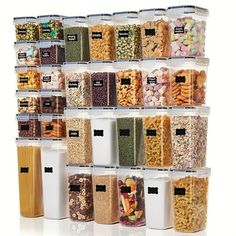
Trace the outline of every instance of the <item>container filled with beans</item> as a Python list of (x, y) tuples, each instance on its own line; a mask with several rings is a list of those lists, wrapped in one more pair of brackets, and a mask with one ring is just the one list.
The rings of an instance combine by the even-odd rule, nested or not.
[(37, 21), (35, 17), (15, 17), (14, 20), (15, 29), (16, 37), (16, 41), (37, 41), (39, 38), (38, 28), (37, 25)]
[(113, 19), (115, 26), (115, 34), (116, 56), (116, 60), (125, 59), (139, 59), (142, 57), (141, 38), (141, 32), (140, 23), (138, 17), (138, 12), (133, 11), (129, 11), (127, 12), (117, 12), (113, 13)]
[(65, 80), (63, 72), (62, 74), (61, 66), (59, 65), (41, 65), (39, 68), (41, 85), (41, 89), (46, 90), (61, 90), (65, 89)]
[(95, 61), (114, 60), (115, 58), (115, 42), (114, 27), (112, 21), (112, 16), (109, 14), (96, 14), (94, 15), (88, 15), (89, 36), (90, 58), (91, 61)]
[(102, 167), (94, 166), (92, 172), (93, 189), (94, 207), (94, 219), (96, 223), (101, 224), (111, 224), (118, 223), (119, 219), (118, 204), (117, 178), (116, 172), (116, 168), (114, 167)]
[(38, 114), (41, 112), (40, 99), (40, 95), (38, 90), (17, 90), (16, 93), (18, 108), (18, 112), (21, 113), (31, 113)]
[(187, 233), (191, 233), (200, 231), (206, 229), (207, 217), (208, 199), (208, 195), (209, 179), (211, 170), (208, 168), (201, 168), (203, 169), (190, 170), (186, 171), (182, 170), (172, 170), (172, 191), (173, 201), (174, 223), (174, 229), (179, 232)]
[(41, 131), (40, 122), (38, 119), (38, 115), (33, 115), (17, 114), (16, 119), (17, 117), (18, 129), (18, 133), (19, 137), (40, 137), (41, 135)]
[(169, 19), (171, 34), (171, 57), (186, 56), (197, 56), (204, 57), (205, 53), (205, 39), (206, 23), (207, 17), (209, 13), (207, 9), (195, 6), (186, 5), (188, 6), (179, 6), (169, 7), (167, 13)]
[(169, 67), (168, 60), (163, 58), (160, 58), (156, 59), (145, 59), (141, 61), (142, 76), (143, 94), (144, 106), (150, 107), (157, 106), (168, 106), (170, 103), (170, 71)]
[(171, 100), (170, 105), (175, 106), (198, 106), (205, 105), (206, 101), (206, 88), (207, 72), (209, 61), (210, 60), (206, 58), (202, 58), (189, 57), (185, 58), (170, 58), (171, 74)]
[(41, 134), (43, 138), (65, 138), (66, 136), (66, 128), (64, 119), (63, 115), (58, 115), (46, 114), (42, 114), (44, 115), (40, 115), (39, 119), (41, 123)]
[(116, 96), (116, 76), (112, 61), (103, 61), (101, 62), (91, 62), (89, 65), (90, 72), (91, 74), (91, 82), (92, 102), (92, 106), (97, 107), (104, 106), (102, 107), (110, 106), (115, 107), (117, 103)]
[(136, 227), (145, 225), (145, 212), (144, 189), (144, 183), (142, 175), (142, 172), (140, 168), (119, 168), (117, 172), (118, 176), (118, 186), (119, 202), (120, 222), (122, 225)]
[(70, 62), (66, 63), (64, 63), (63, 67), (63, 71), (65, 78), (66, 95), (67, 107), (90, 107), (91, 105), (91, 99), (90, 74), (88, 68), (88, 63), (86, 62), (78, 62), (76, 63)]
[(142, 57), (145, 58), (150, 58), (169, 57), (170, 55), (170, 29), (168, 21), (168, 19), (166, 16), (166, 10), (161, 8), (157, 9), (146, 9), (140, 10), (139, 15), (141, 23), (141, 28), (142, 50)]
[(41, 112), (44, 113), (62, 114), (64, 113), (64, 109), (66, 106), (66, 101), (65, 92), (64, 92), (60, 90), (45, 90), (41, 91)]
[(187, 107), (185, 108), (172, 108), (171, 115), (171, 123), (172, 145), (172, 149), (173, 167), (177, 169), (189, 169), (196, 168), (205, 167), (206, 163), (207, 136), (208, 123), (209, 107)]
[(65, 61), (65, 54), (64, 41), (58, 40), (54, 40), (52, 41), (40, 41), (38, 47), (39, 45), (40, 60), (40, 64), (63, 64)]
[(87, 221), (91, 221), (94, 219), (93, 198), (92, 174), (91, 167), (87, 166), (75, 166), (72, 165), (68, 166), (68, 174), (69, 208), (69, 213), (70, 219), (78, 221), (89, 222)]
[(146, 166), (151, 167), (168, 167), (172, 166), (172, 156), (171, 147), (172, 149), (171, 140), (171, 135), (170, 116), (167, 107), (163, 107), (161, 108), (145, 108), (142, 112), (144, 132), (144, 147)]
[(71, 164), (88, 164), (92, 163), (92, 146), (91, 125), (89, 113), (89, 109), (85, 108), (71, 109), (73, 108), (66, 108), (65, 112), (66, 118), (66, 130), (68, 158), (68, 163)]
[(36, 66), (16, 66), (15, 68), (17, 80), (17, 89), (22, 90), (32, 90), (30, 89), (36, 90), (41, 88), (40, 85), (40, 75)]
[(65, 58), (66, 62), (74, 62), (85, 61), (89, 61), (90, 58), (89, 53), (89, 46), (88, 31), (88, 27), (86, 17), (80, 16), (75, 16), (73, 17), (64, 17), (63, 20), (64, 33), (65, 45)]
[(115, 63), (116, 71), (116, 83), (117, 105), (120, 106), (125, 107), (142, 106), (143, 104), (143, 99), (142, 78), (142, 73), (140, 67), (139, 61), (137, 60), (120, 60)]
[(16, 64), (20, 66), (30, 66), (39, 65), (39, 49), (38, 49), (36, 41), (18, 41), (13, 45), (15, 46), (16, 58)]
[(63, 28), (62, 19), (63, 17), (59, 15), (43, 15), (37, 17), (38, 28), (39, 30), (39, 39), (42, 40), (52, 40), (54, 39), (63, 40)]

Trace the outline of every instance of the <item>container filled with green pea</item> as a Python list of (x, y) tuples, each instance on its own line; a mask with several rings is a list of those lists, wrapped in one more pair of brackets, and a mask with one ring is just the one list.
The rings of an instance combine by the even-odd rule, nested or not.
[(34, 41), (38, 40), (39, 35), (38, 33), (38, 29), (36, 21), (37, 21), (35, 17), (15, 17), (14, 20), (15, 29), (16, 37), (16, 41)]
[(59, 15), (42, 15), (37, 17), (37, 20), (39, 32), (39, 39), (42, 40), (51, 40), (55, 39), (62, 40), (64, 39), (63, 34), (63, 28), (62, 19), (63, 17)]
[(75, 16), (71, 17), (64, 17), (63, 20), (64, 33), (65, 45), (65, 56), (66, 62), (72, 62), (89, 61), (90, 58), (89, 53), (88, 29), (86, 17), (80, 16)]
[(138, 13), (134, 11), (130, 11), (126, 12), (117, 12), (113, 13), (113, 21), (115, 25), (115, 35), (116, 55), (116, 59), (140, 59), (142, 55), (141, 40), (141, 31), (140, 24), (138, 18)]

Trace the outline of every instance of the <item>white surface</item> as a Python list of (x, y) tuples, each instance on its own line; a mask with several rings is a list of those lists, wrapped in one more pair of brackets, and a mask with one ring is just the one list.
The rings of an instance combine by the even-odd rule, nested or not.
[[(210, 14), (207, 25), (206, 54), (210, 59), (208, 87), (208, 104), (212, 108), (209, 123), (208, 149), (207, 162), (208, 166), (212, 168), (212, 174), (210, 182), (209, 209), (207, 236), (233, 235), (235, 230), (236, 195), (235, 180), (235, 167), (236, 163), (235, 152), (235, 134), (236, 128), (235, 115), (235, 96), (236, 78), (235, 74), (236, 62), (235, 57), (236, 51), (235, 40), (236, 36), (235, 25), (235, 9), (233, 0), (218, 1), (210, 0), (187, 0), (183, 1), (173, 0), (129, 0), (121, 0), (117, 1), (105, 0), (97, 1), (93, 0), (80, 1), (76, 0), (64, 1), (47, 0), (35, 1), (26, 0), (18, 1), (8, 0), (1, 3), (0, 25), (1, 31), (0, 43), (1, 51), (0, 63), (1, 81), (1, 114), (0, 118), (1, 132), (0, 140), (1, 146), (1, 159), (0, 184), (1, 188), (0, 205), (1, 212), (0, 217), (0, 235), (28, 236), (38, 235), (32, 232), (37, 232), (41, 235), (59, 236), (59, 231), (61, 235), (70, 235), (71, 228), (72, 235), (79, 235), (80, 229), (86, 235), (92, 235), (93, 230), (89, 233), (90, 226), (66, 221), (51, 221), (36, 219), (23, 219), (19, 218), (17, 163), (15, 144), (14, 139), (17, 133), (17, 128), (15, 120), (16, 104), (15, 94), (16, 82), (14, 70), (15, 60), (15, 54), (13, 45), (14, 37), (13, 16), (49, 14), (55, 13), (67, 15), (77, 15), (90, 13), (107, 12), (122, 10), (134, 10), (143, 8), (162, 7), (184, 3), (198, 5), (209, 8)], [(109, 236), (109, 226), (95, 226), (97, 235)], [(173, 234), (166, 231), (149, 233), (148, 229), (146, 235), (168, 236)], [(120, 235), (134, 235), (128, 230), (122, 228)], [(120, 228), (117, 224), (114, 228)], [(197, 236), (206, 235), (201, 233)], [(138, 231), (135, 235), (139, 236)]]

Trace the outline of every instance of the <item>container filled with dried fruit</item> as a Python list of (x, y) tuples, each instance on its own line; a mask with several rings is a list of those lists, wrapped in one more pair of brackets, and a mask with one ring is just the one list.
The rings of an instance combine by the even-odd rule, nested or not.
[(119, 200), (120, 222), (123, 225), (136, 227), (145, 225), (145, 212), (144, 189), (144, 184), (142, 174), (142, 170), (139, 168), (119, 168), (117, 173), (118, 175), (118, 186)]
[(207, 218), (208, 194), (209, 177), (211, 170), (208, 168), (204, 168), (200, 169), (183, 171), (185, 170), (172, 170), (172, 193), (173, 199), (174, 221), (174, 229), (177, 231), (187, 233), (191, 233), (203, 230), (206, 228)]

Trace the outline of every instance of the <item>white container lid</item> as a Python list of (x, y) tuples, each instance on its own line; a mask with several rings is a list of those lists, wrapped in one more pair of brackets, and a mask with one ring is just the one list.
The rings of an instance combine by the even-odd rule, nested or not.
[(117, 109), (118, 108), (106, 107), (103, 108), (95, 107), (89, 110), (89, 114), (96, 119), (102, 118), (107, 119), (111, 118), (115, 118), (115, 112)]
[(120, 18), (127, 19), (131, 19), (136, 18), (137, 20), (138, 16), (138, 12), (136, 11), (122, 11), (120, 12), (114, 12), (113, 14), (114, 20), (118, 20)]
[(166, 168), (145, 168), (147, 167), (143, 168), (143, 175), (145, 179), (160, 179), (160, 178), (164, 181), (170, 181), (170, 169)]
[(25, 121), (34, 120), (38, 120), (38, 115), (34, 114), (27, 114), (21, 113), (23, 114), (17, 114), (16, 117), (17, 121)]
[(141, 117), (141, 107), (117, 107), (116, 111), (115, 109), (115, 114), (117, 118), (134, 118)]
[(40, 145), (40, 139), (38, 138), (16, 138), (16, 142), (17, 146), (35, 146), (39, 147)]
[(114, 65), (116, 69), (117, 70), (121, 70), (136, 69), (140, 69), (140, 60), (116, 60)]
[(89, 61), (89, 70), (91, 70), (93, 72), (114, 72), (114, 61)]
[(112, 16), (111, 14), (103, 13), (101, 14), (93, 14), (87, 15), (88, 23), (91, 24), (97, 24), (101, 23), (110, 22), (112, 21)]
[(72, 16), (70, 17), (63, 17), (63, 27), (67, 27), (78, 26), (84, 25), (87, 21), (87, 17), (83, 16)]
[(210, 112), (210, 107), (206, 106), (201, 106), (197, 107), (170, 107), (170, 114), (173, 116), (209, 116)]
[(18, 72), (25, 72), (29, 70), (37, 70), (38, 68), (38, 66), (15, 66), (15, 71)]
[(35, 23), (37, 22), (36, 17), (30, 16), (26, 16), (28, 17), (14, 17), (13, 21), (14, 25), (20, 24)]
[(92, 174), (92, 166), (90, 165), (82, 165), (74, 164), (70, 164), (66, 166), (68, 171), (68, 175), (71, 176), (69, 175), (80, 174)]
[(55, 64), (44, 64), (46, 65), (41, 65), (39, 66), (39, 70), (40, 72), (55, 71), (61, 70), (61, 65)]
[(16, 96), (19, 97), (39, 97), (40, 93), (39, 94), (39, 90), (16, 90)]
[(211, 174), (211, 169), (206, 167), (203, 168), (190, 170), (186, 170), (172, 169), (170, 170), (171, 174), (171, 175), (176, 176), (200, 176), (198, 175), (203, 176), (210, 176)]
[(39, 120), (42, 121), (47, 121), (49, 122), (55, 120), (64, 120), (64, 115), (56, 114), (43, 114), (39, 115)]
[(35, 46), (37, 45), (37, 41), (16, 41), (18, 42), (14, 42), (14, 46), (17, 47), (33, 46)]
[(55, 45), (62, 46), (66, 45), (65, 44), (64, 40), (40, 40), (38, 44), (38, 47), (43, 48), (48, 48)]
[(66, 150), (67, 148), (67, 146), (66, 139), (55, 139), (41, 138), (40, 141), (41, 147), (48, 147), (52, 149), (62, 150)]
[(169, 62), (167, 58), (145, 58), (147, 59), (142, 59), (140, 62), (141, 67), (144, 68), (153, 68), (157, 67), (158, 68), (163, 67), (167, 67), (169, 66)]
[(116, 175), (116, 167), (114, 166), (93, 166), (92, 170), (92, 174), (95, 175)]
[(147, 107), (149, 106), (141, 108), (140, 112), (141, 116), (158, 116), (166, 114), (170, 114), (170, 108), (168, 107), (162, 106), (164, 107)]
[(67, 119), (68, 118), (89, 118), (89, 114), (90, 108), (71, 108), (65, 107), (64, 112), (64, 113)]
[(165, 17), (166, 15), (166, 9), (162, 8), (155, 8), (151, 9), (143, 9), (139, 11), (139, 16), (140, 20), (151, 20), (149, 21), (157, 19), (161, 17)]
[(52, 21), (61, 21), (64, 16), (60, 15), (41, 15), (37, 17), (38, 24), (39, 23), (43, 22), (41, 23), (47, 22), (51, 20)]
[(199, 66), (208, 66), (209, 64), (209, 60), (208, 58), (198, 57), (172, 57), (168, 59), (170, 60), (169, 61), (172, 67), (173, 66), (180, 66), (184, 64), (191, 64), (191, 65), (193, 64)]
[(129, 176), (131, 175), (138, 176), (142, 176), (142, 168), (140, 167), (117, 167), (117, 174), (120, 175), (125, 175)]
[(195, 14), (203, 16), (208, 16), (209, 14), (209, 13), (208, 9), (192, 5), (182, 5), (180, 6), (172, 6), (167, 8), (167, 12), (168, 16), (170, 14), (176, 15), (191, 14)]
[(88, 69), (88, 62), (82, 61), (80, 62), (64, 62), (62, 66), (62, 70), (65, 72), (75, 71), (76, 73), (76, 71), (81, 72), (87, 71)]
[(56, 96), (60, 96), (65, 97), (66, 95), (66, 94), (64, 90), (41, 90), (41, 97), (45, 97)]

